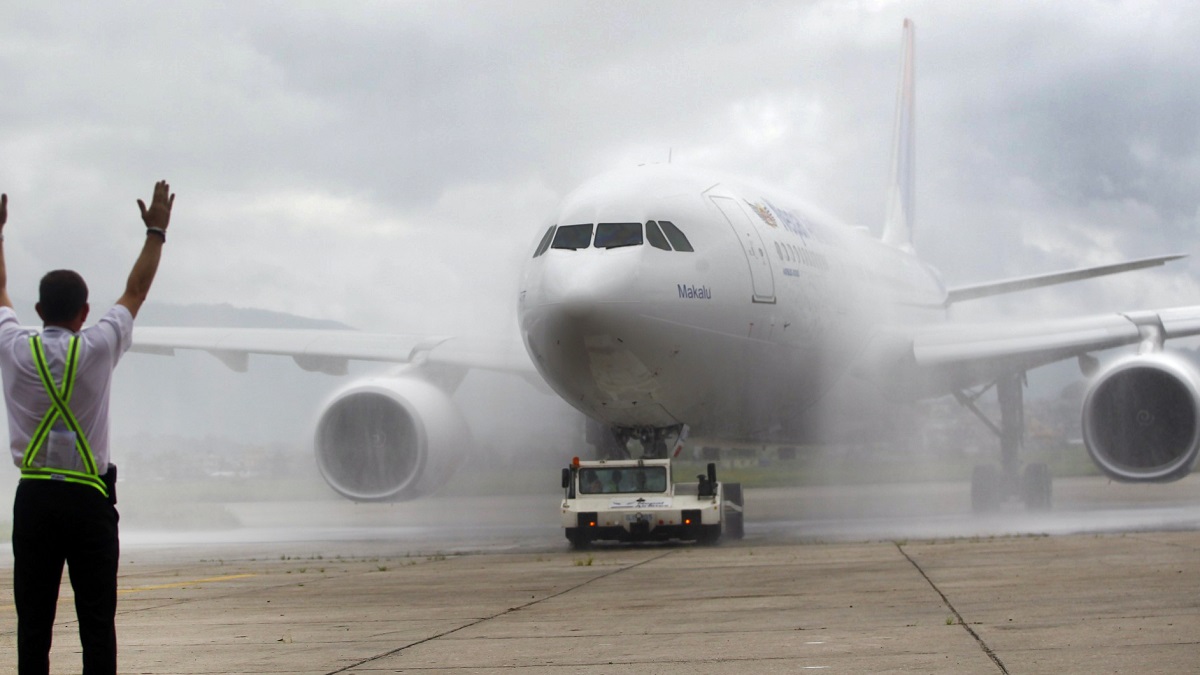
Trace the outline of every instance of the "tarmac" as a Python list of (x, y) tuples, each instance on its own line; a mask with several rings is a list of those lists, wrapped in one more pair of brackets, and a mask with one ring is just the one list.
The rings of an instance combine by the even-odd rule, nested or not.
[[(396, 504), (355, 504), (335, 498), (192, 503), (139, 501), (135, 490), (122, 502), (122, 556), (117, 617), (121, 672), (154, 674), (245, 673), (790, 673), (798, 671), (964, 673), (1187, 673), (1200, 671), (1200, 474), (1169, 485), (1123, 485), (1096, 478), (1056, 479), (1054, 509), (1031, 513), (1014, 503), (987, 517), (970, 513), (968, 485), (947, 483), (747, 489), (747, 538), (710, 547), (690, 545), (601, 545), (586, 551), (570, 551), (558, 523), (557, 475), (546, 493), (468, 496), (449, 494)], [(63, 583), (52, 657), (52, 673), (79, 673), (81, 663), (71, 588)], [(11, 552), (0, 542), (0, 673), (14, 672), (16, 616), (12, 603)]]
[[(577, 553), (563, 545), (539, 551), (353, 557), (281, 556), (268, 559), (200, 559), (135, 552), (122, 561), (118, 618), (122, 673), (793, 673), (798, 671), (964, 673), (1186, 673), (1200, 669), (1200, 533), (1190, 531), (1081, 535), (971, 537), (942, 540), (817, 543), (732, 542), (713, 547), (675, 545), (602, 547)], [(52, 657), (52, 673), (79, 672), (79, 650), (69, 585), (64, 585)], [(0, 667), (15, 665), (15, 622), (9, 568), (0, 572)]]

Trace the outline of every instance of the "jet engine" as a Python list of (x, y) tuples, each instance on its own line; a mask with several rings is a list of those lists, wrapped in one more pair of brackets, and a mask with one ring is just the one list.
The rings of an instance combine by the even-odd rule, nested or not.
[(316, 427), (314, 443), (318, 466), (327, 483), (337, 492), (354, 501), (404, 501), (425, 495), (445, 483), (456, 468), (471, 442), (468, 426), (446, 392), (425, 380), (412, 377), (381, 377), (353, 384), (334, 395), (322, 412)]
[(1159, 352), (1134, 357), (1118, 362), (1096, 377), (1085, 395), (1082, 414), (1083, 438), (1089, 453), (1099, 468), (1112, 479), (1125, 482), (1170, 482), (1186, 476), (1196, 463), (1200, 445), (1200, 379), (1194, 366), (1177, 355)]

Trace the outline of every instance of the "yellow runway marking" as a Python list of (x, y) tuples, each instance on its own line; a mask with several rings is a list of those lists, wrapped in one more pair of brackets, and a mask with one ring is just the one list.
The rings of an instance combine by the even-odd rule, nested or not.
[(146, 591), (159, 590), (185, 587), (200, 584), (239, 579), (257, 576), (256, 574), (239, 574), (216, 577), (166, 584), (150, 585), (118, 590), (118, 594), (125, 594)]
[[(248, 573), (215, 577), (174, 583), (145, 586), (117, 590), (117, 594), (126, 594), (138, 592), (185, 587), (200, 584), (254, 577), (256, 574)], [(64, 585), (63, 589), (66, 593), (60, 594), (59, 602), (68, 602), (71, 597), (69, 585)], [(15, 605), (9, 604), (0, 606), (1, 611), (15, 611)]]

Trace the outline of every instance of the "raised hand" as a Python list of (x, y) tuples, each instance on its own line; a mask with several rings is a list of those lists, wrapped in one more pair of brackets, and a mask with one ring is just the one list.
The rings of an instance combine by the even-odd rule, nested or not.
[(136, 200), (141, 211), (142, 218), (147, 228), (157, 228), (165, 231), (169, 225), (172, 207), (175, 196), (170, 190), (170, 186), (164, 179), (155, 184), (151, 205), (148, 209), (141, 199)]

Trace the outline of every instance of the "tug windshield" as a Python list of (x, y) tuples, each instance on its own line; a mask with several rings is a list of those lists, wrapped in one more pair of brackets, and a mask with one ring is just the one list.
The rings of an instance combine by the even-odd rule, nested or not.
[(661, 493), (667, 490), (666, 468), (660, 466), (652, 467), (596, 468), (582, 468), (579, 475), (579, 494), (621, 494), (644, 493)]

